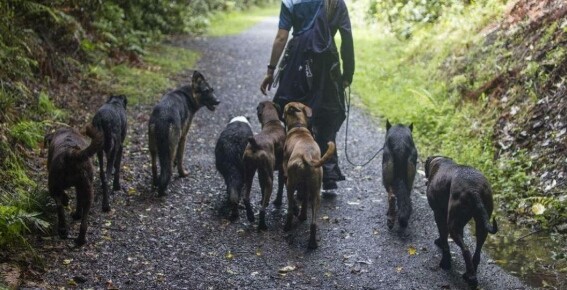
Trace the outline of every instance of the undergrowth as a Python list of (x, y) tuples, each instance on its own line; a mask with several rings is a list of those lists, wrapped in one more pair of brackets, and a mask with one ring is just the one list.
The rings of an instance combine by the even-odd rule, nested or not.
[[(459, 163), (471, 165), (484, 173), (492, 183), (496, 203), (500, 206), (500, 214), (513, 219), (521, 215), (532, 217), (539, 226), (550, 227), (557, 214), (552, 209), (560, 207), (556, 199), (541, 196), (534, 184), (532, 162), (526, 150), (517, 150), (513, 152), (503, 152), (494, 145), (494, 131), (502, 110), (497, 100), (481, 91), (475, 99), (466, 99), (467, 93), (474, 91), (502, 72), (517, 66), (523, 67), (524, 74), (534, 76), (525, 78), (531, 80), (518, 89), (518, 97), (525, 95), (532, 96), (525, 100), (533, 103), (537, 100), (533, 88), (541, 85), (544, 79), (539, 68), (541, 62), (524, 64), (522, 60), (515, 60), (513, 52), (501, 43), (497, 34), (490, 35), (492, 43), (487, 43), (487, 34), (481, 30), (492, 23), (496, 23), (503, 13), (504, 5), (498, 1), (483, 1), (466, 5), (455, 5), (448, 7), (432, 21), (419, 21), (411, 26), (411, 34), (400, 38), (399, 32), (378, 21), (370, 25), (366, 24), (354, 28), (356, 59), (356, 71), (352, 88), (361, 99), (362, 104), (375, 114), (393, 122), (414, 123), (414, 134), (421, 160), (432, 154), (439, 154), (449, 156)], [(527, 210), (537, 202), (550, 209), (542, 214)], [(556, 55), (563, 52), (556, 52), (547, 58), (562, 59)]]

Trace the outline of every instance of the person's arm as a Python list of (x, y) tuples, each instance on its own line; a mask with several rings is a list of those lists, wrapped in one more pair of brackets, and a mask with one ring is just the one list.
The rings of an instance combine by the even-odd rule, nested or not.
[(289, 32), (292, 27), (292, 17), (290, 9), (282, 2), (280, 13), (279, 29), (274, 40), (269, 64), (268, 65), (267, 73), (260, 87), (262, 94), (267, 95), (267, 91), (271, 89), (272, 84), (274, 80), (273, 77), (276, 66), (286, 45), (289, 34)]
[(343, 64), (343, 84), (345, 87), (349, 86), (352, 82), (355, 66), (353, 39), (351, 25), (346, 5), (343, 1), (339, 1), (337, 7), (336, 16), (339, 21), (339, 30), (341, 37), (341, 46), (340, 51), (341, 57)]
[(266, 76), (263, 81), (261, 85), (261, 92), (265, 95), (267, 95), (266, 89), (268, 92), (271, 88), (274, 79), (273, 78), (275, 69), (287, 42), (289, 31), (283, 29), (279, 29), (278, 31), (272, 47), (272, 51), (270, 61), (268, 67)]

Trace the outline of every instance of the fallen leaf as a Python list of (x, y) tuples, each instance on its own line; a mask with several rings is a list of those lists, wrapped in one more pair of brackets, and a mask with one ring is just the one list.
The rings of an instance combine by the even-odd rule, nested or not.
[(332, 275), (333, 274), (329, 272), (325, 272), (324, 275), (326, 277), (331, 277)]
[(282, 273), (287, 273), (295, 270), (297, 268), (294, 266), (289, 265), (287, 266), (286, 266), (278, 270), (280, 271), (277, 272)]
[(259, 274), (259, 272), (257, 271), (254, 272), (253, 273), (252, 271), (251, 276), (255, 276)]
[(544, 213), (546, 209), (545, 206), (540, 203), (535, 203), (532, 207), (532, 212), (536, 215), (540, 215)]
[(64, 260), (63, 261), (64, 266), (65, 265), (69, 265), (73, 260), (74, 259), (66, 259)]
[(78, 285), (74, 279), (69, 279), (67, 282), (68, 285), (70, 286), (74, 286), (74, 287), (78, 286)]
[(396, 268), (397, 273), (401, 273), (403, 269), (404, 268), (400, 266)]
[(256, 251), (256, 256), (262, 256), (262, 254), (261, 249), (257, 248)]
[(408, 249), (408, 253), (411, 257), (412, 256), (417, 254), (417, 251), (415, 247), (411, 246)]
[(226, 259), (231, 260), (235, 257), (234, 256), (231, 252), (232, 251), (228, 251), (225, 256)]

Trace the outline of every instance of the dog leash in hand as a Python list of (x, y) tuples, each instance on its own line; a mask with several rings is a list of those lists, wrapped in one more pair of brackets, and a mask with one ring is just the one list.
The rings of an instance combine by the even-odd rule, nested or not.
[[(381, 151), (383, 151), (384, 147), (383, 145), (369, 160), (362, 164), (356, 164), (350, 160), (348, 153), (348, 136), (349, 120), (350, 116), (351, 100), (351, 90), (349, 85), (348, 89), (347, 108), (346, 126), (345, 133), (345, 154), (347, 162), (353, 166), (358, 167), (363, 167), (367, 165), (373, 160), (374, 160)], [(345, 95), (346, 93), (346, 88), (345, 90)]]

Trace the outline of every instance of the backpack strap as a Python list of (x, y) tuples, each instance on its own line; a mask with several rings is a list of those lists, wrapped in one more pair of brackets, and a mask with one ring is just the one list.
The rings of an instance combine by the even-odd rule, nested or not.
[(338, 6), (338, 0), (325, 0), (325, 4), (324, 2), (326, 12), (327, 20), (328, 21), (330, 22), (334, 17), (336, 10), (337, 4)]

